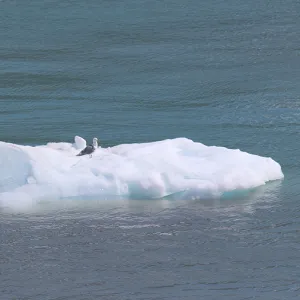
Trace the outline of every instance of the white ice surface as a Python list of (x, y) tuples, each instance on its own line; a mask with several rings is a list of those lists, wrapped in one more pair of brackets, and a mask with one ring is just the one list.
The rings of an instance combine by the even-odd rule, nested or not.
[(98, 148), (91, 158), (87, 156), (77, 157), (77, 153), (86, 146), (86, 142), (83, 138), (76, 136), (74, 143), (54, 143), (33, 147), (0, 142), (0, 205), (6, 205), (23, 201), (35, 202), (41, 200), (96, 197), (101, 200), (113, 197), (121, 197), (125, 199), (144, 199), (159, 198), (176, 193), (187, 198), (218, 197), (224, 193), (230, 191), (253, 188), (265, 184), (266, 182), (283, 178), (283, 174), (280, 165), (270, 158), (262, 157), (237, 150), (228, 149), (223, 147), (207, 146), (185, 138), (180, 138), (155, 142), (138, 144), (125, 144), (107, 148)]

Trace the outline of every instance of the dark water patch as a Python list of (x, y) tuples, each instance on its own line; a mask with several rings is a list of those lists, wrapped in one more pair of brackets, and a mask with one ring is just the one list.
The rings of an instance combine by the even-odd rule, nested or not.
[(46, 49), (42, 47), (39, 50), (33, 47), (14, 49), (16, 48), (6, 48), (2, 46), (0, 49), (0, 60), (7, 61), (25, 61), (40, 62), (49, 61), (53, 62), (53, 61), (65, 59), (69, 59), (70, 55), (74, 55), (77, 51), (75, 49), (67, 48), (57, 48), (49, 49), (51, 48)]
[(71, 82), (74, 83), (82, 83), (83, 81), (80, 77), (72, 76), (58, 72), (58, 74), (45, 74), (39, 73), (41, 74), (10, 72), (5, 72), (0, 75), (0, 88), (19, 88), (27, 86), (35, 85), (40, 86), (54, 86), (58, 87)]

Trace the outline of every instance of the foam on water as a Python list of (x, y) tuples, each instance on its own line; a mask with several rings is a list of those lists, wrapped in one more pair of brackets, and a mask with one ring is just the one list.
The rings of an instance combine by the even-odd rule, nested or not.
[(23, 202), (32, 203), (42, 200), (70, 198), (84, 198), (95, 197), (99, 199), (107, 199), (120, 197), (126, 199), (143, 199), (160, 198), (169, 195), (177, 194), (179, 198), (195, 198), (219, 197), (226, 192), (253, 188), (264, 184), (269, 181), (284, 178), (280, 165), (272, 159), (222, 147), (208, 146), (183, 138), (140, 144), (125, 144), (107, 148), (98, 148), (94, 153), (92, 159), (88, 156), (76, 157), (77, 152), (86, 146), (86, 140), (76, 136), (74, 144), (68, 143), (49, 143), (45, 145), (35, 147), (18, 145), (0, 142), (0, 205), (7, 206), (19, 204)]

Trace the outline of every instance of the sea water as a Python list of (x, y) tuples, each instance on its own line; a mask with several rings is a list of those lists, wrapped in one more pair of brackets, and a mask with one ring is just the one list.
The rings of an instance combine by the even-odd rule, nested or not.
[[(300, 267), (298, 230), (299, 226), (299, 172), (298, 137), (300, 104), (298, 31), (300, 6), (297, 1), (250, 2), (242, 1), (191, 1), (186, 3), (175, 1), (97, 1), (79, 2), (2, 0), (0, 4), (0, 189), (0, 299), (281, 299), (298, 299)], [(99, 139), (99, 147), (91, 156), (76, 156), (95, 136)]]

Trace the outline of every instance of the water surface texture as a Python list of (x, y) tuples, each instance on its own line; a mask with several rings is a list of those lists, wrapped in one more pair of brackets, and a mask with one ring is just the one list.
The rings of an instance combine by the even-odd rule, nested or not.
[[(1, 0), (0, 5), (0, 141), (4, 143), (0, 147), (0, 299), (52, 299), (231, 299), (300, 299), (299, 195), (300, 191), (298, 182), (300, 165), (298, 140), (300, 103), (299, 1), (193, 1), (107, 1)], [(52, 141), (51, 147), (70, 150), (69, 155), (74, 155), (78, 149), (70, 148), (76, 134), (90, 142), (94, 136), (99, 138), (102, 149), (127, 149), (131, 159), (121, 163), (108, 156), (113, 167), (107, 169), (104, 185), (115, 180), (111, 173), (116, 169), (123, 177), (125, 171), (138, 169), (141, 175), (131, 179), (136, 187), (155, 186), (148, 195), (143, 189), (138, 196), (116, 197), (115, 189), (110, 197), (100, 197), (93, 192), (91, 198), (77, 192), (78, 197), (57, 198), (57, 191), (66, 196), (90, 187), (89, 176), (79, 184), (66, 169), (72, 157), (59, 164), (46, 145)], [(4, 194), (24, 184), (33, 185), (50, 175), (54, 196), (47, 194), (41, 202), (43, 188), (39, 190), (37, 200), (31, 201), (32, 191), (24, 190), (29, 196), (22, 202), (24, 194)], [(199, 175), (214, 193), (190, 197), (175, 189), (183, 186), (177, 179), (199, 180)], [(211, 148), (199, 155), (200, 144), (236, 149), (259, 156), (251, 162), (235, 160), (234, 151), (214, 156)], [(284, 179), (276, 167), (276, 176), (264, 170), (261, 157), (270, 158), (280, 165)], [(46, 152), (32, 152), (31, 164), (18, 152), (26, 145), (42, 147)], [(94, 168), (91, 164), (96, 156), (88, 161), (89, 173), (98, 177), (101, 164)], [(44, 155), (47, 166), (34, 173), (32, 168)], [(177, 193), (164, 197), (166, 190), (160, 189), (167, 181), (169, 190)], [(167, 146), (151, 153), (158, 140)], [(237, 177), (221, 182), (227, 171)], [(176, 138), (188, 141), (192, 147), (183, 147)], [(77, 166), (76, 172), (88, 170), (84, 164)], [(181, 149), (181, 154), (172, 160), (175, 149)], [(164, 173), (163, 185), (155, 172)], [(248, 189), (240, 191), (233, 189), (243, 184)], [(133, 156), (138, 146), (146, 150)], [(258, 187), (258, 177), (267, 183)], [(151, 170), (154, 179), (147, 182)], [(210, 169), (208, 162), (213, 163), (215, 168)], [(233, 191), (221, 188), (232, 186)], [(231, 173), (233, 165), (238, 171)]]

